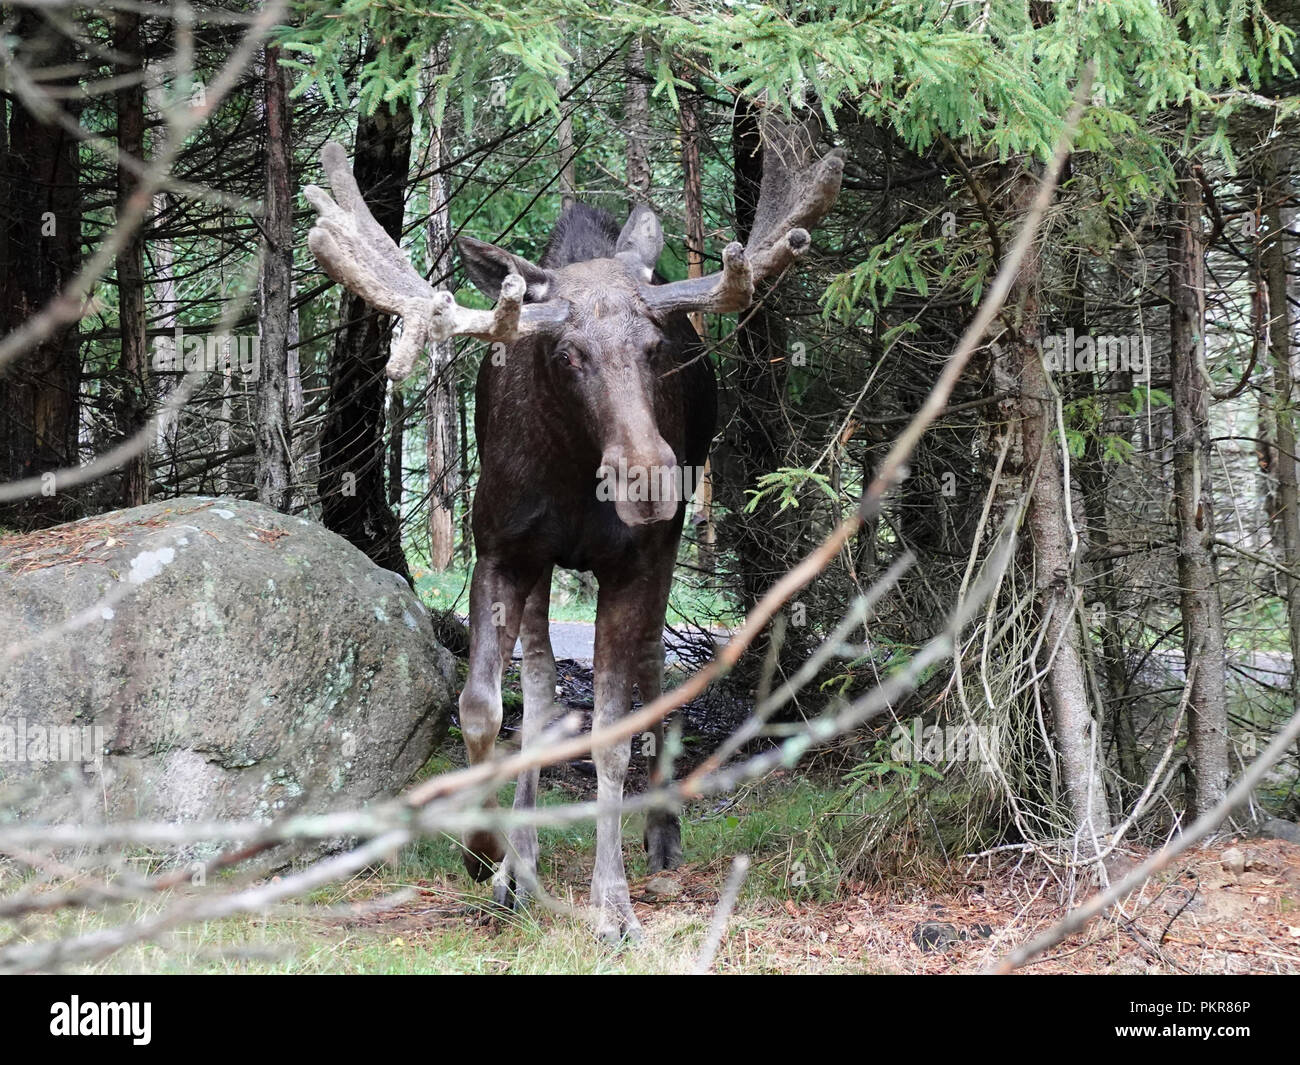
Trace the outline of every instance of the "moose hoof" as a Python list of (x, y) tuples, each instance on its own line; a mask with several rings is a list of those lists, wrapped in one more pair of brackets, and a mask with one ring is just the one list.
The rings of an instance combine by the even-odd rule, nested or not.
[(535, 874), (531, 877), (526, 874), (518, 874), (507, 861), (501, 865), (493, 879), (493, 896), (495, 904), (502, 909), (518, 913), (526, 909), (533, 893), (532, 888), (535, 883)]
[(505, 852), (504, 841), (494, 833), (486, 831), (474, 831), (465, 840), (463, 858), (466, 870), (471, 879), (480, 884), (493, 876), (493, 867), (503, 859)]
[(607, 946), (615, 948), (641, 942), (643, 938), (641, 927), (633, 911), (625, 880), (606, 889), (593, 882), (592, 904), (596, 911), (596, 933), (599, 940)]
[(619, 949), (627, 946), (640, 944), (644, 939), (644, 934), (639, 923), (629, 909), (624, 913), (613, 913), (609, 911), (602, 911), (597, 924), (597, 937), (603, 945), (611, 949)]
[(644, 844), (647, 856), (648, 872), (655, 873), (676, 869), (680, 864), (682, 859), (682, 850), (680, 824), (678, 817), (655, 810), (648, 815), (644, 838)]
[(512, 876), (504, 880), (494, 880), (493, 893), (494, 903), (499, 909), (513, 913), (520, 913), (526, 909), (530, 898), (529, 891), (516, 881)]

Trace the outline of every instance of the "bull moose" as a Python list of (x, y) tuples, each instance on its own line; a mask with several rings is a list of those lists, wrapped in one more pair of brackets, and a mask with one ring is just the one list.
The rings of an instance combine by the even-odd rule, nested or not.
[[(466, 335), (496, 346), (501, 357), (483, 358), (477, 375), (475, 426), (481, 469), (471, 514), (476, 558), (471, 585), (469, 675), (459, 701), (459, 721), (471, 765), (491, 759), (502, 719), (501, 672), (522, 636), (523, 745), (534, 744), (555, 715), (556, 670), (547, 625), (553, 567), (592, 571), (598, 583), (593, 728), (600, 729), (630, 711), (634, 687), (645, 702), (660, 695), (664, 663), (662, 631), (686, 502), (682, 472), (704, 465), (716, 423), (714, 372), (686, 315), (692, 312), (735, 313), (751, 305), (756, 283), (780, 275), (808, 248), (810, 230), (829, 210), (839, 191), (844, 160), (838, 151), (818, 155), (816, 121), (787, 122), (768, 112), (763, 118), (764, 163), (751, 238), (725, 248), (719, 272), (665, 284), (654, 271), (664, 243), (660, 222), (648, 206), (636, 206), (621, 229), (609, 214), (575, 202), (565, 208), (538, 264), (468, 236), (457, 241), (468, 277), (496, 305), (490, 311), (463, 307), (448, 292), (436, 290), (413, 268), (364, 203), (342, 147), (329, 142), (320, 155), (337, 203), (313, 185), (303, 191), (318, 215), (308, 244), (324, 271), (376, 309), (404, 320), (385, 371), (394, 382), (405, 378), (428, 343)], [(600, 937), (615, 941), (641, 932), (629, 899), (621, 842), (621, 806), (631, 744), (626, 741), (594, 750), (598, 782), (597, 851), (590, 896)], [(471, 831), (464, 842), (466, 868), (477, 881), (493, 877), (495, 900), (505, 906), (520, 906), (537, 883), (538, 832), (531, 826), (512, 829), (508, 840), (495, 831)], [(682, 857), (678, 815), (658, 809), (647, 816), (645, 842), (651, 871), (674, 868)], [(538, 770), (522, 773), (513, 800), (518, 811), (535, 805)], [(666, 783), (671, 772), (659, 727), (651, 779)], [(633, 491), (629, 480), (635, 475), (657, 491)]]

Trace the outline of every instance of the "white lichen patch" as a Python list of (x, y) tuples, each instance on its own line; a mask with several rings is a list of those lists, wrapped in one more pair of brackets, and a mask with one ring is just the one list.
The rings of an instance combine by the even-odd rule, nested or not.
[(133, 584), (140, 584), (160, 574), (165, 566), (175, 560), (176, 552), (171, 546), (152, 551), (143, 551), (131, 560), (128, 581)]
[(235, 517), (235, 513), (227, 509), (219, 508), (213, 508), (211, 512), (225, 520), (229, 520)]

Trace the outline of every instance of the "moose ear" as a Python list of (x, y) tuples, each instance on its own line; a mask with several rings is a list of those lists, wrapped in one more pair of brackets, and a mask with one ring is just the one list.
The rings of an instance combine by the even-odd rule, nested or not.
[(643, 204), (638, 204), (632, 211), (617, 240), (615, 255), (630, 254), (644, 273), (644, 281), (650, 279), (663, 247), (663, 235), (661, 225), (654, 212)]
[(533, 301), (545, 300), (550, 279), (547, 271), (522, 258), (491, 244), (462, 236), (457, 238), (457, 243), (468, 274), (474, 285), (485, 295), (494, 301), (499, 298), (502, 283), (509, 273), (516, 271), (526, 282), (526, 300)]

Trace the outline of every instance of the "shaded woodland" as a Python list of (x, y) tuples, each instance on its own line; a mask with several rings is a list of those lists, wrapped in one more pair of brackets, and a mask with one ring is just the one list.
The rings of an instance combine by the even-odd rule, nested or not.
[[(703, 663), (772, 586), (854, 512), (897, 438), (930, 394), (1022, 227), (1086, 68), (1092, 84), (1051, 205), (1005, 302), (944, 407), (877, 508), (719, 684), (767, 713), (749, 742), (774, 744), (874, 691), (971, 607), (950, 655), (908, 675), (915, 684), (872, 723), (811, 747), (813, 763), (837, 775), (839, 808), (808, 836), (842, 883), (890, 875), (914, 858), (1020, 847), (1087, 869), (1124, 840), (1157, 845), (1223, 802), (1231, 786), (1295, 715), (1300, 697), (1300, 493), (1295, 375), (1300, 343), (1300, 12), (1293, 0), (1122, 2), (1073, 10), (1037, 3), (684, 3), (322, 4), (309, 0), (274, 10), (255, 5), (5, 6), (0, 205), (0, 533), (14, 535), (153, 501), (197, 495), (245, 498), (321, 523), (412, 584), (436, 616), (444, 643), (463, 653), (470, 500), (476, 476), (474, 375), (490, 347), (461, 338), (399, 386), (384, 377), (395, 325), (323, 276), (306, 243), (314, 216), (300, 189), (321, 180), (321, 145), (344, 144), (371, 211), (425, 277), (478, 307), (452, 240), (463, 232), (537, 261), (567, 197), (625, 216), (638, 202), (653, 205), (666, 231), (659, 271), (671, 281), (717, 269), (721, 249), (752, 226), (763, 153), (757, 114), (766, 105), (819, 115), (825, 144), (845, 150), (844, 189), (805, 261), (740, 317), (697, 320), (719, 381), (720, 416), (706, 481), (689, 508), (669, 623), (686, 638), (679, 669)], [(1300, 821), (1300, 746), (1292, 745), (1234, 816), (1239, 824)], [(979, 755), (942, 766), (899, 750), (897, 724), (976, 734)], [(591, 580), (575, 573), (556, 578), (566, 602), (592, 603)], [(902, 562), (869, 618), (850, 618), (860, 597)], [(1015, 552), (987, 587), (980, 577), (1012, 534)]]

